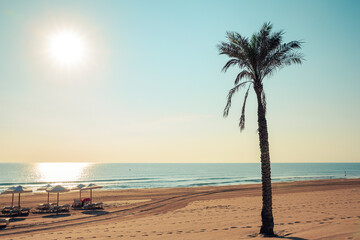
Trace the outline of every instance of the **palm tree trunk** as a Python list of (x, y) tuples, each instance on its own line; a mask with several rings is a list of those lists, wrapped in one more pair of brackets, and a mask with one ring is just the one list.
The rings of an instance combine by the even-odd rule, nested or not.
[(273, 230), (274, 226), (274, 223), (272, 211), (272, 197), (271, 180), (270, 159), (268, 138), (267, 123), (265, 115), (265, 110), (262, 101), (261, 95), (262, 91), (262, 87), (260, 89), (255, 89), (256, 93), (258, 102), (258, 127), (259, 137), (261, 156), (261, 161), (262, 183), (262, 195), (263, 205), (261, 214), (262, 220), (262, 225), (260, 233), (269, 236), (273, 236), (274, 234)]

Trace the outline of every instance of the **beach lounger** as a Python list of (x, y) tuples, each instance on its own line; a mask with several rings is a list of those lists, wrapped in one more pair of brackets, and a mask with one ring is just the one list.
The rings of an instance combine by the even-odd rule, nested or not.
[(69, 212), (70, 210), (70, 205), (68, 204), (66, 204), (62, 206), (61, 207), (60, 211), (63, 212)]
[(83, 206), (83, 202), (79, 199), (74, 199), (74, 201), (72, 205), (72, 208), (82, 208)]
[(86, 210), (95, 209), (95, 204), (91, 203), (89, 203), (83, 206), (85, 207), (82, 207)]
[(103, 202), (98, 202), (100, 203), (96, 203), (95, 206), (96, 209), (103, 209)]
[(50, 208), (50, 212), (57, 213), (61, 211), (62, 206), (54, 206)]
[(49, 212), (51, 207), (51, 205), (46, 203), (45, 204), (41, 204), (37, 206), (36, 211), (37, 212)]
[(20, 208), (16, 208), (12, 210), (10, 210), (9, 216), (13, 217), (16, 216), (28, 216), (30, 212), (30, 208), (24, 208), (18, 209)]
[(6, 228), (9, 223), (10, 219), (11, 218), (0, 218), (0, 224), (1, 226)]
[(95, 209), (103, 209), (103, 203), (101, 202), (97, 203), (90, 203), (84, 206), (85, 211), (86, 210)]
[(3, 215), (9, 215), (11, 210), (15, 209), (12, 207), (4, 207), (1, 212)]
[(22, 208), (20, 211), (20, 216), (28, 216), (30, 212), (30, 208)]
[(19, 209), (12, 209), (11, 211), (10, 209), (9, 216), (13, 217), (16, 216), (20, 216), (21, 214), (21, 210)]

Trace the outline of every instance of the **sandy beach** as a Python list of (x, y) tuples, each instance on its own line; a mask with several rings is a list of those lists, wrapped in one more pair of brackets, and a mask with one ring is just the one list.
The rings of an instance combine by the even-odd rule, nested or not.
[[(185, 188), (142, 189), (120, 190), (97, 190), (93, 192), (94, 202), (104, 202), (104, 210), (70, 210), (70, 213), (52, 214), (38, 214), (32, 213), (27, 217), (17, 217), (12, 219), (8, 227), (0, 230), (0, 239), (175, 239), (261, 239), (258, 233), (261, 222), (260, 216), (261, 206), (261, 184), (232, 186)], [(360, 179), (343, 179), (280, 183), (273, 183), (273, 207), (275, 222), (275, 231), (281, 238), (297, 240), (312, 239), (360, 239)], [(47, 193), (31, 193), (22, 195), (21, 203), (23, 207), (35, 207), (40, 203), (47, 202)], [(60, 194), (60, 204), (72, 203), (72, 199), (80, 196), (78, 191)], [(11, 195), (0, 195), (0, 207), (6, 206), (11, 203)], [(49, 201), (56, 201), (56, 195), (52, 194)], [(89, 192), (83, 192), (83, 197), (87, 196)]]

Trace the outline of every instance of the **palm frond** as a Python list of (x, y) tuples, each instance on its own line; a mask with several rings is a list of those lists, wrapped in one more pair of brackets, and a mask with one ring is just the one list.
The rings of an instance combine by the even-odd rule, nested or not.
[(304, 59), (304, 58), (303, 54), (295, 52), (294, 53), (294, 49), (298, 49), (301, 48), (301, 43), (303, 42), (297, 41), (290, 41), (292, 42), (282, 44), (280, 45), (270, 53), (268, 55), (263, 62), (261, 74), (262, 79), (266, 76), (267, 76), (271, 75), (274, 71), (278, 70), (287, 65), (296, 64), (301, 64)]
[(246, 70), (244, 70), (240, 72), (237, 76), (234, 83), (236, 86), (239, 82), (239, 81), (243, 79), (244, 78), (252, 79), (254, 78), (252, 74), (248, 71)]
[(251, 84), (249, 84), (249, 86), (245, 94), (244, 100), (242, 108), (242, 111), (239, 123), (240, 131), (244, 130), (245, 126), (245, 108), (247, 99)]
[(234, 87), (235, 88), (230, 89), (230, 90), (227, 96), (227, 103), (224, 109), (223, 116), (223, 117), (227, 117), (228, 116), (231, 105), (233, 94), (237, 92), (240, 89), (245, 86), (245, 84), (249, 82), (248, 80), (247, 82), (243, 82)]
[(234, 58), (234, 59), (229, 60), (224, 66), (222, 69), (223, 72), (225, 72), (229, 69), (228, 68), (239, 63), (239, 60)]

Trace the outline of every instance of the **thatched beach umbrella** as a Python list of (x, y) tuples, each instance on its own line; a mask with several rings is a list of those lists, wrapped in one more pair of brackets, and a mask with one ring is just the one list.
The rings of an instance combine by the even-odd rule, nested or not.
[(81, 192), (84, 187), (86, 187), (86, 185), (82, 184), (80, 184), (75, 187), (71, 189), (74, 190), (81, 190), (79, 191), (80, 193), (80, 202), (81, 200)]
[(13, 193), (13, 194), (17, 193), (19, 194), (18, 199), (18, 204), (19, 208), (21, 207), (20, 202), (20, 197), (21, 193), (25, 193), (32, 192), (32, 189), (29, 189), (20, 185), (15, 187), (14, 186), (11, 190), (10, 188), (4, 192)]
[[(48, 184), (46, 185), (41, 187), (36, 190), (42, 190), (46, 191), (47, 189), (52, 187), (52, 185)], [(48, 193), (47, 203), (49, 204), (49, 196), (50, 192), (46, 192)]]
[(87, 184), (89, 185), (85, 185), (87, 186), (82, 189), (85, 190), (90, 190), (90, 200), (92, 203), (92, 190), (95, 189), (103, 188), (103, 186), (101, 186), (94, 184)]
[(55, 186), (51, 188), (46, 189), (46, 190), (48, 193), (51, 192), (56, 192), (57, 194), (57, 207), (59, 204), (59, 193), (62, 192), (67, 192), (71, 191), (69, 189), (64, 187), (60, 185), (56, 185), (58, 186)]
[(12, 190), (16, 187), (15, 186), (8, 188), (8, 189), (1, 193), (2, 194), (12, 194), (12, 200), (11, 207), (13, 207), (14, 197), (14, 192)]

